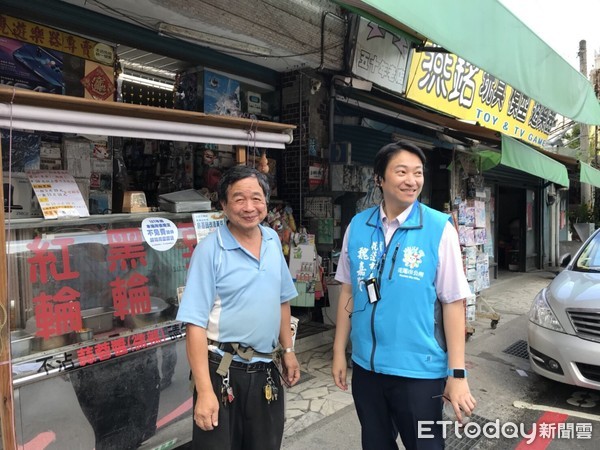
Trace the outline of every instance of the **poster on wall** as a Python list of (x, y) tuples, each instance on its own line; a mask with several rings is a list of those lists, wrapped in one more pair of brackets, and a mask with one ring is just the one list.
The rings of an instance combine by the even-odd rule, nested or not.
[(113, 67), (115, 56), (114, 49), (108, 45), (10, 16), (0, 14), (0, 84), (41, 92), (91, 98), (109, 101), (113, 101), (114, 83), (114, 72)]
[(37, 45), (25, 43), (17, 40), (4, 37), (0, 37), (0, 84), (41, 92), (64, 94), (63, 61), (63, 54), (59, 51), (45, 49)]

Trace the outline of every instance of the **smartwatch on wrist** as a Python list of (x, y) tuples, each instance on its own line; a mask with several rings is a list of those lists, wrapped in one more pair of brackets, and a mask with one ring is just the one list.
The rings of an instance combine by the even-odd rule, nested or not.
[(449, 376), (455, 378), (466, 378), (467, 376), (467, 370), (465, 369), (448, 369), (447, 374)]
[(294, 353), (295, 351), (296, 350), (292, 347), (288, 347), (283, 350), (284, 353)]

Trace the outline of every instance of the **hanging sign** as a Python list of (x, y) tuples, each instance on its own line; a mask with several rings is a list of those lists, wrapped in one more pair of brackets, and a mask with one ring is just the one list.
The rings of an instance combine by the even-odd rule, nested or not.
[(407, 69), (409, 65), (410, 50), (413, 40), (405, 35), (396, 35), (382, 28), (377, 24), (360, 17), (354, 53), (354, 58), (352, 66), (352, 73), (357, 76), (397, 93), (403, 93), (405, 89)]
[(540, 147), (544, 146), (552, 129), (556, 122), (556, 113), (500, 80), (456, 55), (439, 51), (415, 53), (412, 58), (407, 93), (407, 98), (467, 121), (477, 123), (482, 126)]

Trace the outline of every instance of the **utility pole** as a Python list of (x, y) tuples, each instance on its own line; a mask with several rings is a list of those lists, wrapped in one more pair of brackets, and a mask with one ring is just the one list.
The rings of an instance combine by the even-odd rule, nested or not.
[[(590, 160), (589, 142), (590, 138), (588, 125), (580, 122), (580, 148), (581, 154), (580, 161), (589, 164)], [(579, 42), (579, 50), (578, 54), (580, 63), (580, 72), (584, 75), (586, 79), (588, 78), (587, 69), (587, 48), (585, 39)], [(581, 191), (580, 200), (581, 204), (593, 207), (592, 185), (585, 183), (581, 183), (580, 186)]]

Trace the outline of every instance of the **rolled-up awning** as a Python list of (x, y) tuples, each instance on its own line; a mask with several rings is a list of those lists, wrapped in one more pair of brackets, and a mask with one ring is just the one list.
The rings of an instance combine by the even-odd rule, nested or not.
[(516, 140), (502, 134), (502, 155), (500, 164), (523, 171), (543, 179), (548, 180), (561, 185), (565, 187), (569, 187), (569, 182), (568, 173), (566, 167), (562, 164), (526, 145)]
[(580, 162), (580, 182), (589, 184), (594, 186), (600, 189), (600, 170), (594, 168), (588, 164)]
[(445, 0), (428, 0), (424, 1), (406, 0), (333, 0), (339, 4), (379, 24), (393, 32), (399, 30), (408, 31), (421, 37), (427, 38), (501, 80), (555, 112), (579, 122), (590, 124), (600, 124), (600, 105), (590, 82), (525, 25), (497, 0), (463, 0), (456, 2)]
[(208, 115), (202, 113), (112, 102), (106, 102), (37, 92), (0, 86), (0, 127), (53, 132), (101, 135), (163, 140), (272, 148), (284, 149), (293, 139), (292, 130), (296, 127), (292, 125), (226, 116)]

